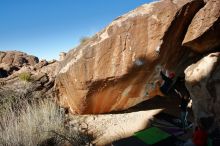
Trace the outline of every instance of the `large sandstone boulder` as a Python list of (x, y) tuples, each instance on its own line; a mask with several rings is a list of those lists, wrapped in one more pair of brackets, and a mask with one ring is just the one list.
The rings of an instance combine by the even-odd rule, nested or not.
[(204, 52), (210, 51), (210, 49), (219, 49), (220, 43), (220, 1), (218, 0), (208, 0), (206, 4), (195, 16), (192, 21), (192, 22), (189, 27), (186, 35), (183, 42), (183, 45), (191, 48), (196, 51), (201, 53)]
[(160, 65), (175, 71), (180, 70), (184, 70), (186, 66), (192, 62), (193, 54), (188, 48), (181, 46), (188, 27), (195, 14), (202, 8), (204, 4), (202, 0), (164, 0), (162, 1), (144, 5), (116, 19), (108, 26), (89, 40), (83, 43), (75, 49), (71, 50), (59, 64), (57, 71), (56, 84), (55, 88), (57, 97), (61, 105), (68, 107), (74, 113), (104, 113), (112, 111), (126, 109), (152, 97), (145, 95), (152, 88), (147, 84), (159, 79), (159, 73)]
[(202, 117), (214, 117), (214, 123), (213, 125), (219, 128), (220, 128), (220, 79), (220, 52), (216, 53), (213, 53), (203, 58), (195, 64), (193, 64), (186, 69), (185, 71), (186, 85), (191, 95), (193, 101), (193, 105), (192, 106), (195, 118), (195, 121)]

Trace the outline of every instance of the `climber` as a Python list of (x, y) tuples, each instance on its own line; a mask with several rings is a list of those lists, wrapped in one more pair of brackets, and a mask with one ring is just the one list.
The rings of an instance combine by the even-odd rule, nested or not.
[(173, 86), (173, 87), (180, 98), (180, 104), (179, 106), (181, 111), (180, 114), (181, 126), (183, 129), (185, 131), (188, 125), (187, 120), (188, 111), (187, 108), (188, 110), (188, 105), (191, 99), (190, 95), (185, 85), (185, 78), (183, 77), (178, 77), (174, 85)]
[(188, 113), (188, 109), (187, 111), (188, 105), (188, 104), (190, 100), (187, 96), (181, 96), (181, 102), (180, 106), (181, 112), (180, 113), (181, 127), (184, 129), (182, 130), (186, 130), (186, 129), (188, 125), (187, 119)]
[(159, 95), (160, 96), (171, 96), (169, 95), (173, 96), (173, 92), (175, 92), (172, 87), (173, 83), (173, 78), (175, 77), (175, 73), (171, 72), (169, 73), (168, 77), (164, 74), (163, 73), (161, 67), (160, 70), (161, 68), (160, 74), (163, 80), (162, 81), (160, 80), (156, 80), (155, 82), (151, 83), (147, 83), (147, 87), (151, 87), (151, 90), (149, 90), (145, 93), (147, 97), (148, 96), (150, 96), (151, 97)]
[(171, 72), (170, 71), (168, 78), (166, 75), (165, 76), (161, 70), (160, 73), (160, 74), (162, 78), (164, 81), (164, 83), (160, 86), (160, 90), (164, 95), (168, 95), (168, 93), (172, 88), (173, 78), (175, 77), (175, 73)]

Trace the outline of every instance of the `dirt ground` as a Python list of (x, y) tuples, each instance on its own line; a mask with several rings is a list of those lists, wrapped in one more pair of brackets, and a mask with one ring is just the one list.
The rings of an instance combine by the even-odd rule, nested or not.
[[(169, 114), (179, 117), (180, 113), (179, 104), (181, 100), (176, 98), (162, 97), (158, 96), (148, 100), (125, 111), (120, 112), (116, 112), (108, 114), (92, 115), (70, 116), (70, 124), (74, 125), (78, 125), (82, 130), (87, 130), (88, 133), (93, 135), (95, 138), (92, 143), (96, 145), (105, 145), (109, 144), (114, 141), (127, 137), (132, 136), (134, 132), (136, 132), (148, 127), (150, 125), (150, 121), (154, 115), (162, 111)], [(188, 133), (180, 138), (185, 139), (191, 138), (192, 131), (188, 131)], [(193, 116), (191, 110), (189, 110), (188, 120), (193, 121)]]

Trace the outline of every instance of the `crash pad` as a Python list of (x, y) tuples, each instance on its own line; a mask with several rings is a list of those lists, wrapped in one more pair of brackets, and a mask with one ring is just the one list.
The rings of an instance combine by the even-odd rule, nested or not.
[(140, 131), (134, 134), (134, 136), (135, 136), (140, 139), (145, 143), (149, 145), (152, 145), (161, 141), (170, 137), (171, 135), (168, 133), (156, 127), (151, 127), (142, 131)]

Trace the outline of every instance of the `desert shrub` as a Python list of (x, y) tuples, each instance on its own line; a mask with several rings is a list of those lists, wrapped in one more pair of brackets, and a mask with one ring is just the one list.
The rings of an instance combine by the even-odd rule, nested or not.
[[(24, 86), (24, 87), (19, 89), (20, 92), (15, 91), (12, 89), (0, 89), (0, 115), (11, 110), (15, 113), (19, 113), (21, 111), (26, 107), (27, 103), (32, 104), (30, 103), (35, 102), (41, 99), (41, 98), (34, 97), (29, 94), (33, 92), (28, 90), (28, 87)], [(29, 86), (28, 83), (27, 86)], [(27, 89), (24, 89), (25, 88)]]
[(24, 72), (20, 73), (18, 77), (19, 77), (19, 79), (23, 81), (30, 82), (31, 80), (31, 74), (28, 72)]
[(0, 116), (6, 112), (9, 111), (12, 105), (12, 103), (17, 99), (13, 96), (10, 96), (6, 98), (5, 97), (1, 97), (0, 95), (1, 99), (0, 97)]
[(88, 136), (82, 133), (76, 128), (72, 128), (65, 125), (65, 118), (64, 111), (51, 100), (47, 99), (46, 100), (42, 100), (30, 103), (31, 102), (25, 101), (23, 103), (23, 107), (19, 107), (19, 115), (16, 111), (16, 109), (9, 108), (9, 110), (4, 112), (0, 116), (0, 145), (7, 146), (35, 146), (40, 145), (38, 146), (49, 145), (61, 145), (64, 143), (68, 143), (75, 146), (80, 145), (86, 145), (90, 140)]
[(80, 44), (82, 44), (86, 42), (91, 38), (87, 36), (83, 36), (85, 37), (81, 37), (80, 42)]

